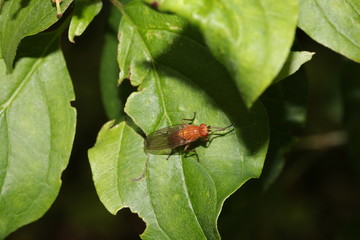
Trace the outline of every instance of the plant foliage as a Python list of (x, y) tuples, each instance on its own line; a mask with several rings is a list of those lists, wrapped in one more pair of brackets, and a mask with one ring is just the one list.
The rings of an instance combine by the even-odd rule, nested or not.
[[(313, 39), (356, 62), (360, 61), (358, 30), (360, 26), (360, 3), (355, 0), (344, 1), (309, 0), (271, 1), (267, 0), (253, 1), (188, 0), (130, 1), (111, 0), (100, 63), (100, 85), (103, 101), (109, 120), (100, 130), (95, 145), (88, 153), (93, 179), (98, 196), (109, 212), (115, 214), (121, 209), (127, 207), (142, 218), (147, 226), (141, 237), (145, 239), (220, 239), (217, 221), (225, 200), (251, 178), (258, 178), (263, 171), (265, 158), (267, 157), (263, 180), (265, 189), (274, 181), (284, 165), (283, 155), (294, 143), (292, 131), (304, 123), (306, 112), (306, 76), (294, 75), (304, 63), (310, 60), (314, 53), (303, 51), (291, 51), (297, 25)], [(55, 4), (51, 1), (35, 0), (5, 0), (0, 3), (0, 240), (20, 227), (41, 217), (56, 199), (61, 183), (61, 174), (67, 165), (75, 134), (76, 113), (69, 103), (75, 99), (72, 84), (59, 43), (60, 36), (68, 26), (68, 40), (73, 43), (95, 19), (104, 4), (98, 0), (61, 1), (62, 18), (57, 17)], [(148, 154), (144, 150), (144, 137), (160, 128), (183, 123), (182, 119), (192, 117), (195, 111), (196, 117), (193, 124), (205, 123), (212, 126), (227, 126), (232, 122), (233, 128), (219, 134), (215, 134), (206, 142), (196, 142), (192, 146), (198, 156), (177, 149), (172, 156)], [(141, 176), (144, 170), (144, 179), (132, 181)]]

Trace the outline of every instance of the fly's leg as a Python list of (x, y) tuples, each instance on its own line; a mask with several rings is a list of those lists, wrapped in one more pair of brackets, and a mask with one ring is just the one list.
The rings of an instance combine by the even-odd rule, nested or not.
[(188, 149), (190, 145), (191, 144), (187, 144), (184, 148), (184, 151), (189, 152), (193, 152), (196, 157), (198, 162), (199, 162), (199, 158), (197, 153), (195, 149)]
[(139, 181), (143, 179), (144, 179), (148, 166), (149, 158), (149, 154), (147, 154), (147, 159), (145, 163), (144, 169), (140, 177), (138, 178), (132, 179), (129, 181), (134, 182)]
[(172, 149), (170, 153), (166, 159), (167, 160), (169, 160), (170, 156), (174, 153), (174, 149)]
[(194, 112), (194, 117), (191, 119), (182, 119), (182, 121), (184, 124), (188, 124), (187, 121), (191, 123), (195, 120), (196, 114), (196, 112)]
[(197, 160), (197, 162), (200, 162), (198, 154), (197, 154), (196, 150), (192, 149), (193, 150), (187, 150), (186, 153), (192, 152), (193, 154), (189, 156), (191, 156), (195, 155), (195, 156)]
[(206, 147), (210, 146), (210, 144), (213, 138), (210, 138), (209, 134), (208, 136), (202, 136), (201, 139), (205, 144)]

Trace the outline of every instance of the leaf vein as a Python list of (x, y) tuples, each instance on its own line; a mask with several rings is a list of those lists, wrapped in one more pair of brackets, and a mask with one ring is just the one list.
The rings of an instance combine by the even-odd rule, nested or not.
[(359, 12), (357, 6), (354, 6), (352, 1), (346, 0), (346, 1), (352, 9), (357, 15), (360, 15), (360, 10)]
[(348, 42), (357, 48), (359, 48), (359, 47), (356, 42), (355, 42), (349, 37), (344, 33), (339, 30), (341, 29), (337, 29), (337, 28), (333, 23), (328, 17), (325, 13), (325, 12), (318, 2), (318, 0), (314, 1), (316, 5), (326, 21), (330, 26), (332, 28)]
[(195, 219), (204, 236), (206, 236), (202, 227), (196, 214), (192, 203), (189, 194), (188, 186), (187, 185), (184, 171), (183, 162), (183, 157), (181, 157), (181, 166), (182, 166), (181, 170), (181, 174), (183, 185), (184, 192), (186, 196), (187, 201), (189, 205), (189, 207), (193, 213)]
[(121, 132), (119, 132), (120, 139), (118, 141), (119, 144), (117, 146), (117, 153), (118, 157), (117, 158), (115, 171), (116, 173), (116, 178), (115, 176), (116, 182), (116, 191), (118, 196), (121, 203), (124, 204), (124, 202), (121, 196), (119, 189), (120, 186), (118, 186), (119, 183), (118, 178), (119, 180), (120, 167), (119, 162), (121, 151), (123, 140), (124, 131), (125, 127), (123, 123), (122, 127)]
[(153, 70), (154, 68), (155, 75), (155, 79), (156, 87), (158, 88), (160, 97), (162, 103), (162, 107), (164, 115), (167, 117), (169, 122), (171, 123), (170, 119), (168, 115), (167, 110), (165, 106), (164, 94), (161, 87), (160, 86), (160, 81), (158, 73), (157, 73), (154, 59), (152, 56), (148, 46), (142, 35), (140, 33), (137, 26), (134, 22), (130, 17), (124, 10), (122, 13), (125, 14), (130, 23), (132, 24), (134, 31), (136, 31), (140, 39), (143, 43), (145, 47), (145, 50), (147, 54), (151, 59), (151, 63)]
[[(168, 239), (171, 239), (167, 233), (161, 225), (158, 219), (158, 217), (155, 210), (154, 204), (152, 198), (152, 196), (149, 190), (151, 188), (149, 180), (149, 174), (147, 173), (144, 174), (148, 176), (146, 178), (145, 176), (146, 186), (147, 186), (146, 189), (147, 192), (149, 197), (149, 201), (152, 209), (154, 213), (154, 216), (156, 220), (156, 222), (159, 227), (159, 228), (165, 235)], [(149, 160), (147, 161), (150, 161), (150, 157)], [(147, 171), (149, 172), (148, 169)]]
[[(8, 132), (8, 130), (6, 135), (8, 140), (9, 145), (8, 143), (8, 147), (7, 156), (5, 159), (7, 160), (6, 162), (6, 166), (4, 170), (5, 172), (5, 174), (1, 182), (0, 191), (0, 197), (2, 196), (3, 192), (3, 188), (8, 172), (7, 170), (9, 161), (9, 155), (11, 147), (10, 146), (10, 138)], [(5, 120), (4, 120), (6, 124), (7, 127), (8, 125), (8, 121), (6, 113), (5, 115)], [(9, 129), (5, 128), (5, 131)]]

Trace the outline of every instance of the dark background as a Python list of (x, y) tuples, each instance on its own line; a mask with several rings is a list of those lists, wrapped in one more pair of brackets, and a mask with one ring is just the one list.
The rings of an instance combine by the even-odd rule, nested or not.
[[(360, 87), (360, 66), (336, 53), (316, 43), (299, 30), (297, 34), (298, 43), (302, 50), (317, 52), (312, 60), (303, 66), (308, 80), (308, 116), (306, 124), (294, 133), (300, 140), (286, 156), (285, 167), (274, 183), (264, 190), (261, 179), (253, 179), (249, 181), (226, 201), (219, 218), (219, 230), (223, 239), (360, 239), (360, 165), (359, 161)], [(62, 40), (62, 46), (76, 94), (76, 101), (72, 104), (78, 110), (76, 135), (70, 162), (62, 177), (63, 183), (58, 197), (47, 213), (39, 220), (23, 227), (10, 235), (8, 239), (19, 240), (52, 239), (59, 240), (88, 240), (139, 239), (139, 235), (145, 230), (145, 223), (127, 209), (123, 209), (115, 216), (111, 215), (102, 204), (96, 195), (86, 151), (94, 145), (98, 131), (107, 119), (101, 100), (99, 81), (99, 63), (108, 6), (105, 7), (82, 36), (76, 39), (76, 44), (69, 43), (65, 33)]]

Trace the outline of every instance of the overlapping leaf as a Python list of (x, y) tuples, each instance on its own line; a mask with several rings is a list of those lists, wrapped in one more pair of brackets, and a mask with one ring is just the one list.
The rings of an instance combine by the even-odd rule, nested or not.
[(278, 75), (275, 79), (273, 83), (276, 83), (289, 76), (293, 74), (297, 71), (298, 71), (301, 66), (305, 63), (311, 60), (311, 59), (314, 54), (313, 52), (301, 51), (291, 51), (283, 67)]
[(6, 65), (3, 59), (0, 59), (0, 174), (0, 239), (22, 226), (39, 218), (46, 212), (57, 196), (61, 184), (60, 175), (68, 163), (75, 130), (75, 111), (70, 105), (69, 101), (75, 99), (71, 83), (63, 57), (57, 45), (60, 32), (42, 34), (27, 38), (22, 42), (22, 46), (19, 50), (15, 68), (11, 74), (6, 74)]
[[(142, 237), (146, 239), (219, 239), (216, 222), (224, 200), (247, 180), (260, 174), (267, 149), (268, 139), (268, 126), (266, 114), (260, 103), (256, 103), (250, 111), (244, 105), (234, 83), (227, 72), (218, 61), (214, 59), (204, 43), (199, 32), (182, 19), (174, 15), (162, 14), (136, 1), (125, 6), (118, 5), (123, 15), (120, 28), (119, 63), (122, 70), (121, 79), (129, 78), (134, 85), (139, 85), (139, 91), (129, 96), (125, 110), (139, 127), (147, 134), (162, 127), (180, 123), (182, 118), (191, 118), (196, 111), (195, 125), (203, 122), (211, 125), (225, 126), (233, 121), (235, 129), (223, 135), (216, 136), (205, 146), (201, 145), (196, 148), (199, 158), (199, 162), (189, 154), (185, 156), (174, 153), (168, 161), (164, 155), (145, 155), (143, 147), (143, 139), (124, 123), (112, 127), (113, 122), (106, 124), (101, 131), (95, 147), (88, 151), (96, 188), (101, 200), (111, 213), (115, 213), (123, 207), (129, 207), (147, 222), (147, 228)], [(131, 182), (142, 174), (147, 158), (148, 165), (144, 180)]]
[(76, 36), (80, 36), (86, 29), (95, 16), (99, 13), (102, 7), (102, 3), (101, 0), (78, 0), (75, 4), (75, 8), (70, 25), (69, 29), (68, 34), (69, 41), (74, 42), (75, 42), (74, 37)]
[[(259, 1), (233, 0), (214, 0), (210, 1), (204, 0), (189, 0), (183, 1), (165, 0), (161, 0), (152, 5), (159, 7), (157, 9), (173, 12), (185, 18), (200, 28), (207, 44), (216, 58), (223, 63), (231, 75), (246, 105), (250, 107), (267, 87), (269, 86), (280, 70), (285, 61), (293, 42), (297, 20), (298, 13), (296, 0), (286, 1), (279, 1), (263, 0)], [(155, 2), (151, 0), (146, 1), (150, 3)]]
[[(13, 0), (9, 1), (4, 1), (0, 14), (0, 46), (7, 69), (11, 70), (18, 46), (21, 40), (27, 36), (33, 35), (46, 29), (56, 22), (58, 20), (55, 6), (51, 0), (33, 0), (29, 1), (17, 0)], [(62, 11), (65, 11), (72, 1), (73, 0), (64, 0), (61, 4)]]
[(356, 0), (349, 0), (345, 1), (339, 0), (334, 0), (330, 1), (326, 0), (300, 0), (299, 3), (300, 12), (299, 19), (299, 27), (315, 40), (335, 51), (357, 62), (360, 62), (360, 40), (359, 36), (360, 22), (360, 1)]
[(118, 29), (121, 17), (120, 12), (114, 6), (110, 5), (109, 17), (105, 27), (105, 32), (104, 41), (100, 63), (100, 85), (102, 101), (106, 112), (109, 119), (123, 119), (125, 114), (123, 110), (125, 103), (121, 97), (119, 93), (120, 92), (117, 84), (119, 76), (119, 68), (117, 60), (118, 34)]

